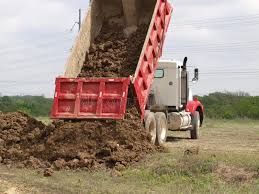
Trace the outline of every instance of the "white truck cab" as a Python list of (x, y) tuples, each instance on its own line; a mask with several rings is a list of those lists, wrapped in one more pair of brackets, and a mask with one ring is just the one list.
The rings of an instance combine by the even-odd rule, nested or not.
[(179, 110), (183, 107), (182, 102), (182, 91), (181, 93), (182, 85), (182, 80), (181, 82), (182, 76), (182, 62), (169, 60), (164, 60), (159, 62), (159, 66), (155, 74), (155, 78), (152, 87), (152, 92), (155, 96), (156, 101), (157, 105), (161, 105), (169, 107), (175, 107), (177, 111), (178, 110)]
[[(152, 85), (146, 112), (145, 121), (148, 129), (152, 137), (154, 143), (163, 144), (166, 140), (167, 130), (190, 130), (191, 138), (194, 139), (198, 139), (198, 130), (202, 123), (203, 119), (203, 107), (201, 103), (197, 100), (193, 100), (192, 93), (189, 88), (189, 74), (187, 70), (187, 56), (183, 62), (172, 60), (163, 60), (159, 61), (159, 66), (155, 73), (155, 77), (154, 81)], [(197, 82), (199, 78), (198, 69), (195, 68), (193, 81)], [(152, 129), (150, 122), (154, 116), (156, 125), (156, 129)], [(151, 126), (151, 129), (148, 127)]]

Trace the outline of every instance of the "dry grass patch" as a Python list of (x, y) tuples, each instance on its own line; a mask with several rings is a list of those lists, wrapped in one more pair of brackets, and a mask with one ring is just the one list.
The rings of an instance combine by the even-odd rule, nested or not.
[(231, 166), (223, 164), (219, 164), (215, 170), (214, 172), (217, 177), (224, 181), (228, 183), (242, 183), (251, 182), (259, 178), (259, 173), (256, 171), (251, 170), (244, 168), (233, 166)]

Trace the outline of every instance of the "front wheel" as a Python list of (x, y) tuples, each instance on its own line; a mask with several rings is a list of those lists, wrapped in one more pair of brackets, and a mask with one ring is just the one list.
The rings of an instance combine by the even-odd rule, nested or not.
[(151, 143), (154, 144), (156, 143), (156, 123), (155, 114), (152, 112), (148, 112), (145, 117), (145, 127), (146, 131), (150, 134), (151, 138)]
[(161, 146), (165, 144), (166, 142), (168, 130), (167, 119), (165, 113), (161, 112), (156, 112), (158, 113), (155, 113), (156, 122), (157, 132), (157, 144)]
[(192, 127), (190, 131), (191, 140), (192, 139), (198, 139), (199, 137), (200, 120), (200, 115), (198, 111), (196, 111), (192, 116)]

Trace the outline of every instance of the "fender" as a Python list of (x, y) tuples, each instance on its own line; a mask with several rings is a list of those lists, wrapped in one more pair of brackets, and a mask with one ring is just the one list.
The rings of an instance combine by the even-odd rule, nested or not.
[(196, 100), (192, 101), (189, 101), (186, 106), (186, 110), (184, 111), (193, 113), (200, 107), (202, 111), (203, 112), (204, 112), (204, 108), (200, 101)]
[(200, 113), (201, 125), (202, 125), (204, 117), (204, 107), (200, 101), (196, 98), (195, 97), (193, 101), (190, 101), (187, 103), (185, 111), (187, 112), (194, 113), (196, 111), (198, 111)]

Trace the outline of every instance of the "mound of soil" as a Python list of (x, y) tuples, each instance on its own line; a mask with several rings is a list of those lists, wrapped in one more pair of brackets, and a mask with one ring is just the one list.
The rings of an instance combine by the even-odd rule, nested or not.
[(150, 142), (150, 137), (139, 121), (139, 117), (135, 108), (130, 108), (126, 115), (126, 119), (122, 121), (93, 121), (67, 122), (59, 121), (47, 126), (23, 113), (10, 113), (6, 114), (0, 113), (0, 163), (12, 166), (23, 167), (62, 169), (72, 169), (85, 168), (89, 169), (104, 168), (113, 168), (120, 169), (134, 162), (138, 161), (148, 153), (155, 151), (156, 149)]
[[(0, 113), (0, 162), (10, 166), (44, 168), (44, 175), (49, 177), (52, 173), (51, 169), (69, 169), (86, 168), (90, 169), (101, 168), (112, 168), (121, 169), (133, 162), (137, 162), (148, 153), (155, 151), (157, 148), (150, 143), (150, 136), (144, 129), (136, 108), (132, 107), (127, 109), (127, 113), (124, 120), (120, 121), (97, 120), (89, 121), (67, 122), (58, 121), (47, 126), (23, 113), (12, 113), (6, 114)], [(85, 63), (79, 77), (127, 77), (134, 74), (143, 45), (148, 27), (144, 25), (139, 27), (137, 31), (128, 38), (124, 37), (123, 27), (112, 24), (104, 23), (100, 34), (95, 40), (86, 56)]]
[(125, 37), (123, 31), (123, 27), (119, 26), (115, 24), (109, 24), (105, 22), (100, 33), (96, 38), (93, 44), (90, 46), (89, 53), (86, 54), (85, 62), (79, 77), (127, 77), (135, 73), (136, 68), (146, 36), (146, 34), (149, 26), (145, 25), (138, 27), (137, 31), (128, 38)]

